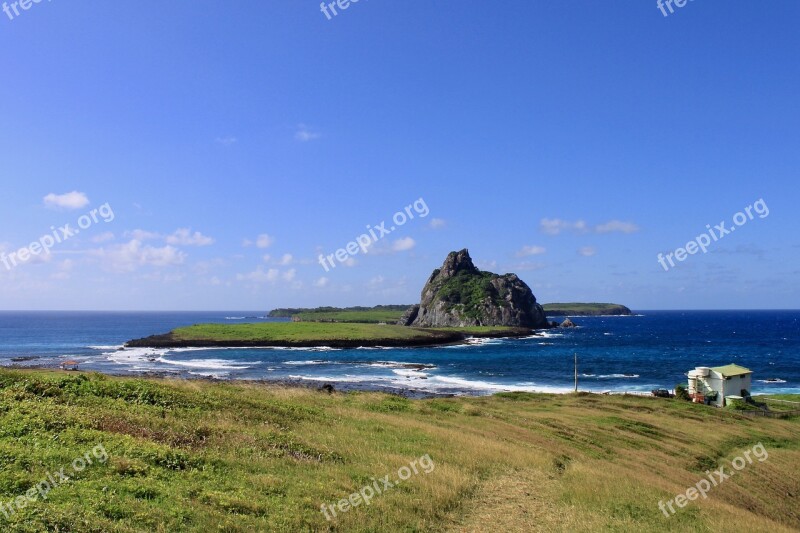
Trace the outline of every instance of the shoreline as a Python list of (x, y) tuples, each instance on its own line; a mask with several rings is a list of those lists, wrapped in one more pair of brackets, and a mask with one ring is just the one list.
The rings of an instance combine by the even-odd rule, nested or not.
[[(25, 366), (17, 364), (7, 365), (0, 365), (0, 370), (7, 370), (59, 372), (66, 376), (96, 373), (112, 377), (163, 381), (176, 380), (191, 382), (250, 384), (296, 388), (311, 390), (324, 390), (330, 386), (335, 392), (371, 392), (388, 394), (411, 399), (471, 397), (490, 397), (499, 394), (518, 393), (552, 395), (558, 396), (576, 394), (569, 386), (560, 387), (555, 385), (542, 385), (542, 390), (520, 390), (520, 385), (509, 385), (501, 390), (483, 390), (453, 387), (454, 391), (448, 392), (438, 392), (412, 386), (392, 385), (383, 385), (374, 381), (355, 382), (335, 379), (319, 379), (314, 377), (278, 378), (222, 378), (209, 375), (197, 375), (178, 370), (104, 371), (90, 369), (74, 371), (62, 371), (57, 362)], [(604, 396), (624, 396), (651, 397), (650, 391), (602, 388), (597, 390), (580, 388), (577, 393)], [(784, 391), (753, 391), (752, 396), (767, 396), (777, 394), (800, 394), (800, 388)]]
[[(0, 366), (0, 368), (8, 370), (58, 372), (66, 376), (91, 374), (96, 373), (112, 377), (161, 381), (179, 380), (187, 382), (222, 383), (283, 387), (332, 392), (349, 392), (382, 393), (412, 399), (450, 398), (467, 397), (488, 397), (500, 394), (516, 393), (550, 395), (565, 395), (576, 394), (574, 391), (537, 390), (529, 391), (513, 390), (513, 386), (507, 390), (485, 391), (435, 392), (418, 388), (370, 384), (361, 384), (346, 381), (328, 380), (318, 380), (311, 378), (239, 379), (228, 379), (209, 376), (185, 375), (178, 371), (157, 371), (153, 370), (137, 372), (102, 372), (94, 370), (63, 371), (57, 366), (38, 365), (34, 366), (14, 366)], [(577, 390), (578, 394), (650, 396), (650, 393), (639, 391), (607, 391)]]

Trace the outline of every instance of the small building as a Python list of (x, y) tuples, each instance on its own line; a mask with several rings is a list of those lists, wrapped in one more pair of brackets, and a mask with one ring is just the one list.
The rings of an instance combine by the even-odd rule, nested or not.
[(697, 367), (688, 373), (688, 393), (695, 403), (705, 403), (719, 407), (725, 406), (727, 397), (734, 396), (740, 397), (750, 395), (752, 371), (744, 367), (734, 364), (717, 367)]
[(70, 361), (65, 361), (60, 364), (62, 370), (73, 371), (77, 371), (78, 369), (79, 364), (78, 362), (73, 360), (68, 360)]

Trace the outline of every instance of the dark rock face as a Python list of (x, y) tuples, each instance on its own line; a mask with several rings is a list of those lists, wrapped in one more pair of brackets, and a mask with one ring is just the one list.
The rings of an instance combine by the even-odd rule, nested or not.
[(547, 328), (551, 325), (545, 319), (544, 312), (529, 287), (514, 274), (499, 275), (482, 271), (475, 267), (466, 249), (450, 253), (441, 268), (435, 269), (423, 288), (420, 304), (407, 310), (400, 323), (421, 327), (509, 326), (533, 328)]
[(417, 317), (420, 308), (421, 307), (417, 304), (411, 306), (406, 310), (396, 324), (403, 326), (410, 326), (414, 321)]

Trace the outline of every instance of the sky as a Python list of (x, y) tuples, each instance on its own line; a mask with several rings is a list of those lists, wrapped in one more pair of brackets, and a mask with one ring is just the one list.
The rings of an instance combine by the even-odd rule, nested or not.
[(0, 310), (264, 310), (288, 306), (404, 304), (418, 301), (423, 284), (450, 251), (467, 248), (478, 267), (498, 273), (514, 272), (530, 285), (539, 302), (617, 302), (635, 309), (798, 309), (800, 262), (798, 171), (800, 167), (800, 3), (793, 0), (698, 0), (660, 10), (655, 0), (454, 2), (362, 0), (327, 14), (313, 0), (122, 2), (48, 0), (0, 12), (0, 191)]

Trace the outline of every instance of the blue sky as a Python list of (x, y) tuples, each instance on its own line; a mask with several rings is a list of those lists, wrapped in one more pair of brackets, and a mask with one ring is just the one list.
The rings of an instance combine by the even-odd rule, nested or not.
[[(414, 302), (425, 280), (451, 250), (467, 247), (481, 268), (518, 274), (542, 301), (614, 301), (639, 309), (797, 308), (800, 250), (797, 177), (800, 166), (800, 33), (800, 3), (694, 0), (665, 18), (652, 0), (547, 2), (515, 0), (501, 3), (361, 0), (328, 21), (316, 1), (52, 2), (39, 2), (11, 17), (1, 12), (0, 161), (3, 207), (0, 211), (0, 252), (8, 255), (107, 204), (81, 232), (16, 266), (0, 264), (0, 309), (266, 310), (280, 306), (346, 305)], [(720, 222), (761, 199), (769, 210), (665, 272), (656, 256), (673, 252)], [(428, 210), (326, 273), (318, 261), (421, 198)]]

